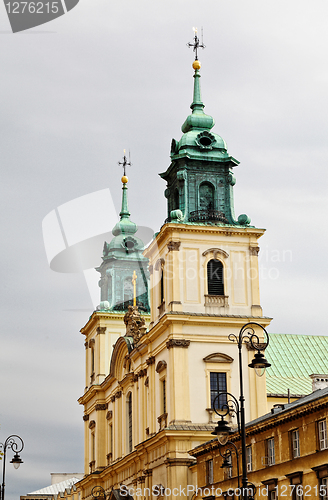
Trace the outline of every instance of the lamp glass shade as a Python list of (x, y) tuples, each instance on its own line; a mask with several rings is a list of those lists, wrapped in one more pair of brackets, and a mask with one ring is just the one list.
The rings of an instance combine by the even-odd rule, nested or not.
[(270, 367), (271, 365), (260, 351), (258, 351), (254, 356), (253, 360), (252, 361), (248, 366), (251, 368), (255, 369), (256, 376), (257, 375), (261, 377), (264, 373), (266, 368)]
[(221, 432), (222, 433), (218, 433), (217, 436), (219, 442), (223, 447), (226, 444), (229, 438), (229, 433)]
[(222, 418), (223, 419), (218, 422), (218, 424), (215, 429), (212, 433), (213, 434), (217, 436), (218, 440), (221, 445), (225, 445), (227, 442), (229, 438), (229, 436), (231, 432), (231, 428), (226, 421)]
[(264, 366), (257, 366), (253, 369), (255, 369), (255, 372), (258, 377), (262, 377), (263, 376), (265, 372), (265, 368), (267, 367)]
[(12, 463), (15, 469), (18, 469), (21, 463), (23, 463), (23, 462), (20, 457), (18, 453), (15, 453), (15, 454), (11, 461), (9, 462)]

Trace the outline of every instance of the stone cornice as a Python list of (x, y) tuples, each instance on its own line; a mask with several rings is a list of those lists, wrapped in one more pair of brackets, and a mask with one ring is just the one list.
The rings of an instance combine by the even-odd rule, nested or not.
[(85, 326), (81, 328), (80, 333), (81, 331), (81, 334), (87, 335), (92, 331), (96, 324), (100, 322), (102, 320), (111, 320), (109, 319), (117, 320), (121, 320), (123, 325), (124, 312), (120, 313), (116, 312), (114, 313), (110, 312), (98, 311), (94, 311)]
[(328, 408), (328, 396), (321, 402), (312, 402), (308, 403), (304, 402), (304, 404), (296, 407), (291, 410), (286, 411), (282, 410), (280, 413), (276, 413), (269, 417), (265, 420), (257, 424), (251, 425), (246, 427), (246, 436), (254, 435), (264, 431), (278, 426), (284, 423), (293, 421), (307, 415), (312, 414), (321, 410)]
[(195, 464), (195, 459), (191, 458), (168, 458), (163, 462), (168, 466), (174, 466), (178, 465), (179, 466), (183, 465), (188, 466)]
[[(216, 325), (221, 322), (225, 325), (230, 326), (235, 326), (240, 329), (245, 323), (254, 321), (255, 317), (250, 316), (232, 315), (222, 315), (206, 313), (201, 313), (181, 312), (176, 311), (172, 312), (166, 312), (159, 320), (144, 337), (151, 342), (159, 336), (173, 323), (187, 323), (191, 325), (197, 325), (202, 324), (206, 325), (211, 324)], [(266, 327), (270, 324), (272, 318), (266, 317), (256, 317), (257, 322)]]
[(181, 233), (215, 234), (219, 234), (223, 236), (232, 236), (230, 235), (245, 237), (252, 235), (257, 239), (264, 235), (265, 229), (250, 227), (233, 226), (221, 225), (223, 226), (215, 225), (202, 225), (194, 224), (172, 223), (166, 223), (161, 229), (159, 233), (154, 240), (150, 244), (144, 252), (144, 255), (149, 258), (153, 251), (154, 247), (160, 247), (167, 240), (181, 239)]
[(85, 404), (90, 401), (93, 397), (97, 396), (97, 393), (101, 391), (103, 391), (102, 390), (101, 386), (97, 385), (93, 385), (91, 386), (90, 386), (83, 396), (82, 396), (78, 399), (78, 403), (81, 404)]

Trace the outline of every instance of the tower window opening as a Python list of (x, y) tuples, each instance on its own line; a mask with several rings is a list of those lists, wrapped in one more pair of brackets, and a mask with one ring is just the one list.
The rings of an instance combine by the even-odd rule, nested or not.
[(134, 248), (134, 242), (130, 240), (126, 240), (125, 239), (124, 244), (127, 249), (131, 249)]
[(217, 260), (213, 259), (208, 262), (207, 267), (208, 292), (208, 295), (224, 296), (223, 267), (222, 261)]
[(204, 146), (209, 146), (213, 143), (212, 142), (211, 138), (204, 136), (199, 139), (200, 144)]
[(215, 209), (214, 204), (214, 186), (208, 182), (207, 182), (200, 184), (199, 191), (199, 210), (213, 210)]

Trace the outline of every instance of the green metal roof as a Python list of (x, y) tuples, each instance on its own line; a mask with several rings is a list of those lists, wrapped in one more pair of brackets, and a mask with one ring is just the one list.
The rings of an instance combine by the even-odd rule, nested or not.
[(282, 394), (286, 395), (289, 388), (292, 395), (306, 395), (312, 392), (312, 382), (310, 378), (310, 374), (328, 374), (328, 336), (301, 335), (289, 334), (270, 334), (270, 342), (265, 354), (272, 366), (266, 371), (267, 394)]

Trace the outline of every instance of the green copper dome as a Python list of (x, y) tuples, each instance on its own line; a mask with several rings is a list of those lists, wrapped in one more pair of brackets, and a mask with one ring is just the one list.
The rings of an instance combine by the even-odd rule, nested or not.
[[(200, 81), (201, 76), (199, 72), (200, 64), (197, 58), (193, 64), (194, 73), (193, 100), (191, 106), (191, 113), (184, 122), (181, 128), (183, 135), (179, 141), (172, 139), (171, 148), (171, 164), (165, 172), (159, 175), (168, 182), (165, 194), (167, 201), (167, 221), (179, 223), (204, 223), (249, 226), (250, 218), (244, 214), (236, 219), (234, 211), (233, 188), (236, 182), (233, 170), (240, 162), (228, 153), (226, 144), (222, 137), (212, 132), (215, 122), (211, 116), (204, 113), (204, 105), (201, 98)], [(199, 48), (197, 35), (194, 40)]]
[(111, 257), (120, 258), (124, 255), (128, 254), (130, 260), (144, 260), (142, 253), (144, 249), (144, 244), (140, 238), (134, 236), (138, 229), (137, 225), (129, 219), (130, 213), (128, 208), (127, 191), (127, 182), (124, 182), (122, 189), (122, 206), (120, 214), (120, 221), (113, 227), (112, 234), (115, 236), (109, 244), (105, 242), (104, 249), (104, 257)]
[(135, 235), (138, 229), (137, 225), (130, 220), (130, 213), (128, 209), (127, 190), (128, 178), (124, 175), (122, 178), (123, 185), (122, 190), (122, 206), (120, 214), (120, 220), (114, 227), (112, 231), (114, 237), (109, 243), (105, 242), (103, 250), (102, 264), (96, 270), (102, 275), (99, 284), (101, 291), (101, 302), (99, 308), (104, 308), (109, 311), (125, 311), (133, 302), (133, 293), (132, 276), (136, 273), (136, 302), (140, 310), (146, 312), (150, 312), (149, 301), (149, 282), (148, 259), (143, 256), (144, 244), (142, 240)]
[(239, 163), (227, 153), (227, 145), (221, 136), (209, 131), (215, 126), (215, 121), (213, 117), (204, 113), (204, 105), (201, 98), (200, 83), (200, 74), (197, 68), (193, 76), (194, 80), (193, 101), (191, 105), (192, 113), (186, 119), (181, 128), (183, 135), (179, 142), (173, 139), (171, 146), (171, 156), (172, 160), (187, 155), (194, 158), (204, 158), (204, 154), (210, 160), (214, 161), (217, 159), (232, 162), (235, 166)]

